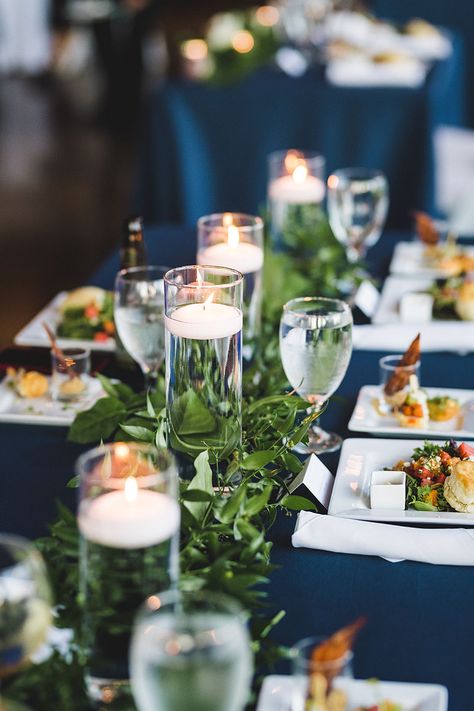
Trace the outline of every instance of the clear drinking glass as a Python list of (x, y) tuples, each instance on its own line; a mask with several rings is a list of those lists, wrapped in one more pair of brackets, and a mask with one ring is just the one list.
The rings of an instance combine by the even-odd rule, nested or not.
[(388, 183), (383, 173), (379, 171), (360, 168), (348, 168), (335, 171), (328, 179), (328, 209), (330, 225), (338, 241), (345, 246), (349, 261), (355, 261), (364, 257), (368, 248), (372, 246), (378, 241), (384, 226), (389, 204)]
[(347, 702), (344, 691), (340, 687), (344, 686), (343, 679), (352, 678), (353, 674), (352, 669), (353, 652), (349, 650), (344, 652), (340, 657), (321, 661), (315, 658), (314, 651), (325, 639), (324, 637), (308, 637), (297, 642), (290, 652), (291, 657), (294, 683), (293, 687), (291, 711), (304, 711), (308, 708), (314, 709), (323, 708), (346, 708)]
[(89, 698), (96, 703), (117, 704), (129, 698), (128, 648), (135, 614), (145, 597), (173, 586), (178, 579), (178, 557), (180, 510), (177, 501), (177, 471), (174, 459), (168, 451), (141, 444), (119, 442), (98, 447), (83, 454), (77, 461), (76, 470), (80, 479), (78, 525), (81, 534), (80, 549), (80, 593), (83, 609), (81, 642), (85, 659), (85, 681)]
[(158, 371), (164, 359), (164, 288), (163, 277), (169, 268), (158, 266), (134, 267), (119, 271), (116, 278), (115, 285), (114, 318), (121, 342), (129, 354), (139, 365), (144, 375), (146, 389), (155, 387)]
[[(51, 620), (51, 595), (45, 567), (41, 555), (27, 540), (8, 534), (0, 534), (0, 680), (19, 671), (25, 665), (32, 654), (44, 643)], [(5, 711), (25, 711), (25, 706), (0, 697), (0, 710)]]
[(236, 269), (244, 275), (243, 292), (244, 325), (242, 354), (246, 360), (250, 360), (254, 354), (260, 333), (261, 319), (263, 265), (264, 261), (263, 238), (263, 222), (260, 217), (241, 213), (226, 212), (203, 216), (198, 221), (198, 241), (197, 262), (201, 265), (221, 266)]
[(80, 348), (70, 348), (68, 349), (63, 349), (60, 356), (53, 350), (51, 350), (52, 377), (51, 380), (51, 394), (53, 399), (65, 402), (76, 402), (86, 397), (88, 393), (90, 368), (91, 366), (89, 350)]
[(394, 407), (400, 407), (405, 400), (409, 390), (409, 383), (411, 375), (416, 375), (420, 384), (420, 376), (421, 364), (420, 360), (411, 365), (399, 365), (403, 356), (401, 354), (384, 356), (379, 360), (380, 376), (380, 386), (381, 390), (380, 403), (382, 410), (390, 411)]
[[(352, 315), (348, 304), (339, 300), (320, 297), (302, 297), (291, 300), (284, 305), (280, 325), (280, 351), (283, 367), (289, 383), (299, 395), (311, 404), (310, 411), (319, 412), (327, 400), (338, 388), (346, 372), (352, 354)], [(328, 433), (314, 424), (309, 433), (309, 446), (299, 445), (295, 449), (302, 453), (322, 453), (334, 451), (340, 448), (342, 441), (341, 437), (334, 433)]]
[(252, 671), (252, 656), (249, 636), (241, 608), (236, 602), (227, 597), (210, 592), (188, 593), (167, 592), (150, 596), (137, 617), (131, 647), (131, 663), (133, 695), (139, 711), (207, 711), (241, 711), (248, 700)]

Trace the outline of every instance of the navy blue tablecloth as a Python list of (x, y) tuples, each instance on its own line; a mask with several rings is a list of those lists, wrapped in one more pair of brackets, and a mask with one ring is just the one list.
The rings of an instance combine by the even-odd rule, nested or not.
[(388, 177), (391, 191), (390, 226), (405, 227), (414, 208), (433, 209), (433, 130), (441, 124), (460, 125), (464, 119), (462, 42), (453, 35), (453, 55), (435, 65), (421, 88), (343, 88), (330, 86), (315, 69), (297, 80), (272, 69), (261, 70), (239, 84), (220, 88), (184, 82), (171, 82), (153, 92), (145, 106), (141, 133), (142, 151), (136, 189), (135, 207), (151, 222), (178, 222), (193, 224), (201, 215), (224, 210), (256, 213), (265, 201), (267, 176), (267, 156), (271, 151), (293, 147), (316, 150), (326, 157), (328, 171), (352, 165), (383, 169)]
[[(291, 548), (290, 537), (295, 520), (283, 518), (274, 529), (273, 562), (279, 566), (273, 573), (268, 588), (270, 604), (273, 610), (286, 609), (287, 615), (274, 631), (274, 638), (288, 646), (305, 635), (331, 632), (364, 612), (369, 616), (369, 622), (356, 647), (355, 671), (358, 676), (376, 676), (382, 679), (442, 683), (449, 687), (451, 711), (469, 711), (473, 708), (470, 672), (474, 667), (472, 600), (474, 596), (474, 570), (468, 567), (438, 566), (409, 562), (392, 564), (374, 557), (336, 554), (318, 551)], [(2, 424), (0, 430), (0, 530), (17, 532), (32, 537), (45, 533), (47, 524), (54, 516), (54, 501), (57, 497), (74, 507), (75, 492), (64, 487), (74, 472), (74, 461), (84, 448), (67, 442), (65, 429)], [(378, 360), (382, 353), (355, 351), (347, 375), (322, 420), (323, 425), (348, 436), (346, 427), (360, 386), (378, 381)], [(438, 354), (430, 353), (423, 356), (422, 379), (428, 385), (474, 388), (474, 355)], [(170, 228), (147, 230), (146, 237), (151, 260), (173, 265), (194, 261), (195, 237), (193, 230)], [(374, 272), (385, 273), (393, 243), (403, 235), (387, 234), (369, 254)], [(118, 261), (113, 256), (91, 281), (107, 287), (112, 284)], [(329, 455), (325, 462), (335, 472), (338, 455)]]

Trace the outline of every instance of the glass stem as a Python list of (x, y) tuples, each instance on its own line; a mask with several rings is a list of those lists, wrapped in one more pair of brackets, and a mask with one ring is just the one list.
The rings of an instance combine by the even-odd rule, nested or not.
[(152, 391), (156, 390), (158, 375), (157, 371), (147, 370), (148, 371), (143, 370), (144, 375), (145, 387), (146, 392)]

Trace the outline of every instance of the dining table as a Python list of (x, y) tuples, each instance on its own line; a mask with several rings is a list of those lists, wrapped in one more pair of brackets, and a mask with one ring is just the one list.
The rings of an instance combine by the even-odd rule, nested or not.
[[(473, 708), (471, 674), (474, 667), (474, 616), (472, 611), (474, 596), (474, 569), (468, 566), (438, 565), (410, 561), (392, 562), (374, 556), (347, 554), (292, 547), (291, 534), (295, 525), (295, 515), (281, 515), (271, 530), (273, 545), (271, 557), (275, 567), (265, 588), (270, 613), (285, 610), (286, 614), (272, 632), (274, 641), (289, 646), (304, 636), (330, 633), (362, 615), (367, 615), (367, 624), (355, 645), (354, 672), (356, 677), (443, 684), (449, 689), (449, 711), (469, 711)], [(0, 530), (35, 538), (47, 534), (48, 525), (54, 520), (57, 500), (75, 509), (77, 492), (66, 486), (74, 474), (75, 460), (88, 447), (67, 441), (67, 427), (1, 423), (0, 429)], [(322, 418), (322, 425), (339, 433), (345, 438), (361, 436), (347, 431), (347, 425), (360, 388), (367, 384), (378, 384), (378, 360), (384, 353), (382, 343), (379, 351), (354, 350), (346, 376)], [(172, 224), (146, 228), (145, 235), (150, 263), (173, 266), (195, 262), (196, 239), (195, 230)], [(439, 387), (470, 388), (474, 387), (474, 353), (431, 352), (422, 355), (422, 384)], [(412, 238), (408, 233), (387, 231), (369, 253), (367, 261), (371, 272), (380, 282), (386, 274), (395, 243)], [(47, 361), (47, 350), (11, 348), (0, 354), (0, 367), (4, 370), (7, 364)], [(111, 289), (119, 265), (118, 256), (115, 252), (90, 278), (89, 283)], [(111, 356), (97, 353), (97, 360), (104, 373), (114, 374)], [(333, 475), (337, 469), (338, 453), (321, 457)]]
[(290, 76), (273, 64), (259, 68), (240, 81), (222, 85), (173, 78), (153, 88), (147, 96), (138, 133), (140, 149), (134, 188), (134, 207), (149, 222), (178, 222), (191, 225), (202, 215), (227, 210), (254, 214), (264, 205), (268, 155), (273, 151), (292, 148), (315, 151), (325, 156), (327, 173), (343, 167), (361, 167), (383, 170), (392, 189), (388, 224), (396, 229), (408, 227), (413, 209), (435, 210), (435, 131), (441, 126), (462, 126), (465, 120), (464, 47), (460, 33), (449, 32), (452, 49), (450, 56), (430, 64), (426, 79), (418, 86), (335, 86), (326, 79), (324, 65), (311, 66), (301, 77)]

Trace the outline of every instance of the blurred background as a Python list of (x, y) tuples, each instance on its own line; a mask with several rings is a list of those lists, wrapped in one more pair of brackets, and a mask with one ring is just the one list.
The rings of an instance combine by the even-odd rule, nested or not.
[(387, 174), (391, 188), (390, 228), (409, 229), (414, 208), (447, 218), (457, 232), (474, 233), (474, 8), (471, 0), (413, 0), (405, 4), (394, 0), (375, 0), (366, 4), (333, 0), (281, 0), (272, 5), (227, 0), (0, 0), (0, 265), (0, 347), (10, 343), (15, 333), (58, 291), (84, 284), (104, 258), (119, 247), (122, 220), (131, 210), (142, 213), (147, 224), (170, 223), (193, 224), (200, 215), (220, 210), (258, 212), (264, 208), (267, 176), (266, 156), (272, 151), (291, 147), (317, 150), (326, 157), (328, 171), (351, 165), (379, 168)]

